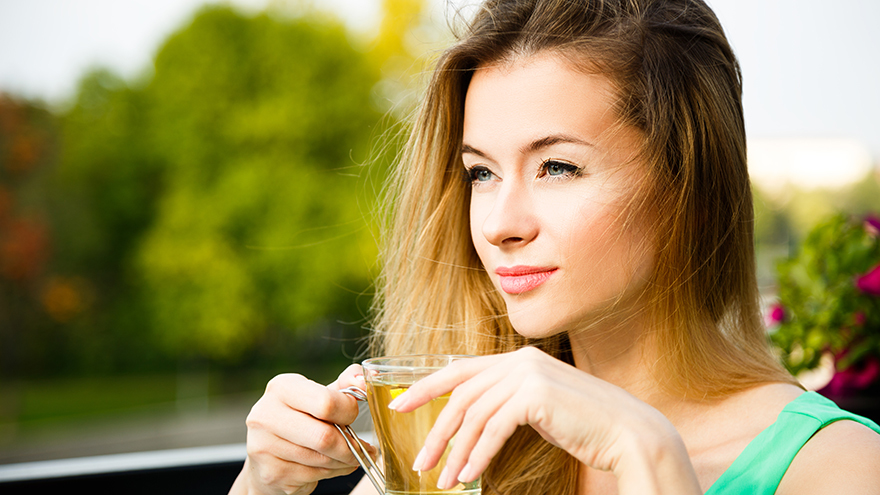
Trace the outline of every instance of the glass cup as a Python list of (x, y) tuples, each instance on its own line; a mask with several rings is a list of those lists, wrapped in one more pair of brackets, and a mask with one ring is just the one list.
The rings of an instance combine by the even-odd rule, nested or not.
[(413, 471), (412, 466), (430, 430), (449, 398), (449, 394), (437, 398), (409, 413), (399, 413), (387, 407), (390, 402), (419, 380), (443, 368), (454, 361), (471, 357), (460, 355), (412, 355), (368, 359), (363, 362), (364, 375), (367, 388), (366, 393), (354, 387), (342, 391), (361, 400), (367, 399), (384, 464), (384, 475), (377, 469), (351, 429), (339, 427), (352, 451), (378, 491), (386, 495), (442, 494), (447, 493), (477, 495), (481, 494), (480, 479), (470, 483), (460, 483), (449, 490), (442, 490), (437, 487), (438, 478), (454, 440), (450, 441), (438, 465), (430, 471)]

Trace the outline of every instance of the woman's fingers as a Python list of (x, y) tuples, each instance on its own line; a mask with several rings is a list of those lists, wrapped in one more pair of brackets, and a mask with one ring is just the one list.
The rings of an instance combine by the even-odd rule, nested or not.
[[(457, 366), (442, 370), (420, 381), (409, 389), (393, 407), (400, 412), (408, 412), (452, 390), (450, 398), (425, 441), (425, 446), (413, 469), (428, 470), (434, 468), (442, 457), (448, 445), (452, 445), (437, 485), (443, 490), (461, 481), (474, 481), (485, 469), (491, 460), (520, 425), (529, 424), (536, 417), (548, 415), (545, 407), (534, 402), (547, 399), (542, 390), (548, 375), (561, 378), (568, 374), (564, 364), (535, 349), (524, 349), (513, 353), (463, 361)], [(535, 410), (543, 411), (534, 415)]]
[(358, 412), (357, 402), (354, 398), (338, 391), (348, 386), (356, 384), (354, 374), (349, 372), (350, 366), (345, 375), (329, 386), (322, 385), (296, 374), (280, 375), (272, 379), (267, 387), (267, 391), (280, 398), (282, 402), (292, 409), (309, 414), (315, 418), (326, 422), (346, 425), (350, 424), (356, 419)]
[(291, 453), (280, 457), (289, 460), (295, 460), (304, 464), (318, 466), (324, 464), (312, 464), (310, 455), (300, 459), (297, 454), (309, 451), (315, 452), (329, 459), (345, 465), (357, 465), (356, 461), (338, 430), (332, 425), (306, 417), (298, 417), (292, 414), (290, 419), (282, 424), (278, 424), (271, 432), (275, 437), (291, 446)]
[(398, 412), (404, 413), (412, 411), (434, 399), (451, 392), (463, 383), (468, 381), (481, 372), (499, 362), (503, 359), (502, 355), (495, 355), (475, 358), (464, 359), (454, 362), (433, 374), (421, 379), (389, 404), (389, 407)]
[(352, 364), (341, 373), (337, 379), (326, 387), (331, 390), (340, 391), (351, 386), (355, 386), (365, 391), (366, 384), (365, 386), (363, 367), (359, 364)]
[(248, 433), (249, 454), (258, 455), (271, 455), (285, 462), (295, 462), (307, 466), (331, 470), (347, 469), (354, 465), (353, 458), (350, 463), (345, 459), (341, 460), (303, 445), (292, 443), (289, 439), (283, 438), (265, 430), (254, 430)]
[(447, 457), (445, 467), (438, 484), (442, 488), (452, 487), (459, 481), (474, 481), (485, 469), (491, 460), (513, 434), (518, 426), (528, 424), (528, 409), (531, 405), (531, 397), (524, 390), (524, 381), (518, 372), (508, 372), (476, 398), (467, 410), (455, 436), (453, 445)]
[(320, 453), (338, 461), (352, 465), (356, 462), (340, 434), (330, 422), (350, 423), (357, 415), (357, 406), (354, 399), (338, 392), (330, 390), (296, 375), (284, 378), (276, 377), (267, 388), (267, 393), (252, 410), (246, 421), (249, 431), (267, 431), (291, 444), (301, 446)]
[[(438, 463), (450, 441), (455, 437), (455, 452), (463, 452), (469, 449), (476, 441), (482, 430), (482, 425), (512, 393), (513, 384), (503, 385), (504, 379), (510, 373), (502, 366), (490, 366), (469, 380), (461, 384), (452, 392), (449, 401), (440, 414), (425, 441), (425, 448), (420, 469), (427, 470), (432, 469)], [(449, 462), (453, 458), (447, 457), (447, 466)]]
[[(309, 493), (318, 480), (352, 473), (357, 467), (357, 462), (334, 423), (347, 425), (354, 421), (358, 413), (357, 400), (339, 391), (349, 386), (364, 388), (360, 366), (353, 366), (342, 373), (337, 381), (326, 387), (302, 376), (293, 374), (279, 375), (270, 381), (263, 396), (254, 406), (247, 418), (248, 434), (248, 452), (245, 482), (258, 491), (278, 491), (286, 493)], [(367, 444), (368, 455), (375, 455), (377, 450)]]
[(489, 417), (484, 423), (480, 434), (475, 438), (476, 442), (466, 450), (462, 449), (460, 454), (455, 452), (455, 447), (458, 447), (458, 439), (450, 455), (450, 459), (455, 455), (452, 466), (447, 461), (447, 468), (449, 469), (448, 480), (452, 481), (471, 482), (478, 478), (483, 471), (487, 468), (492, 459), (501, 449), (505, 443), (514, 433), (518, 426), (526, 424), (526, 404), (514, 398), (501, 404), (494, 414)]

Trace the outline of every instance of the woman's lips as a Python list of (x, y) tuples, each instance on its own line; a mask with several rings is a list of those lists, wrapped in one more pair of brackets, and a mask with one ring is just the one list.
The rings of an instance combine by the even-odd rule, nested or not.
[(513, 267), (499, 267), (495, 272), (499, 276), (501, 289), (508, 294), (520, 294), (535, 289), (546, 281), (554, 274), (557, 269), (552, 268), (521, 266), (515, 266)]

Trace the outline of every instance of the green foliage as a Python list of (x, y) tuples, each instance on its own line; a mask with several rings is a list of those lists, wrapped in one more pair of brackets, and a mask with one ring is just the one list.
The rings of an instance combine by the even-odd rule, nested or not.
[(0, 95), (0, 297), (0, 376), (20, 379), (66, 375), (160, 372), (187, 366), (225, 370), (251, 368), (281, 370), (294, 365), (318, 370), (321, 377), (332, 375), (358, 351), (376, 256), (373, 221), (375, 189), (399, 143), (388, 141), (379, 155), (371, 148), (395, 123), (378, 108), (383, 98), (397, 98), (386, 91), (389, 60), (401, 60), (409, 28), (400, 28), (422, 13), (422, 0), (393, 1), (384, 5), (386, 18), (370, 50), (352, 44), (352, 36), (337, 19), (303, 3), (249, 16), (223, 5), (204, 8), (163, 43), (145, 77), (131, 82), (101, 68), (84, 75), (71, 107), (56, 113)]
[(753, 188), (754, 205), (755, 227), (754, 231), (755, 241), (758, 246), (767, 246), (784, 245), (788, 243), (793, 236), (793, 228), (789, 219), (785, 211), (775, 205), (757, 188)]
[(372, 140), (379, 136), (380, 111), (371, 106), (371, 92), (380, 75), (375, 61), (351, 46), (346, 29), (328, 16), (285, 17), (267, 13), (248, 17), (228, 7), (211, 7), (198, 12), (191, 23), (170, 37), (157, 53), (151, 79), (133, 86), (107, 71), (97, 70), (83, 78), (75, 104), (62, 118), (63, 153), (52, 185), (53, 231), (64, 249), (53, 256), (53, 271), (61, 275), (86, 303), (61, 323), (68, 332), (62, 340), (86, 370), (125, 368), (128, 361), (205, 358), (230, 364), (261, 348), (266, 352), (267, 331), (293, 333), (304, 336), (326, 329), (326, 321), (361, 321), (375, 253), (370, 215), (374, 199), (363, 186)]
[(865, 227), (862, 221), (838, 214), (820, 223), (808, 234), (796, 256), (778, 264), (779, 301), (784, 317), (770, 337), (783, 353), (784, 361), (793, 373), (817, 367), (822, 353), (829, 352), (838, 357), (838, 367), (844, 369), (868, 355), (880, 356), (880, 297), (857, 287), (858, 277), (870, 271), (880, 263), (880, 240), (874, 226)]
[(132, 268), (142, 285), (160, 341), (175, 353), (203, 355), (219, 358), (235, 357), (269, 325), (304, 331), (324, 317), (358, 319), (353, 297), (339, 296), (341, 290), (356, 294), (368, 287), (374, 250), (365, 216), (370, 206), (358, 189), (359, 162), (365, 160), (371, 132), (380, 115), (367, 104), (378, 75), (349, 44), (342, 26), (312, 19), (280, 20), (265, 14), (248, 19), (226, 8), (201, 11), (191, 26), (169, 39), (156, 56), (154, 78), (144, 92), (152, 103), (150, 132), (160, 160), (164, 162), (164, 193), (159, 199), (155, 219), (135, 253)]
[(767, 191), (756, 190), (756, 234), (759, 241), (771, 244), (787, 238), (801, 241), (815, 225), (817, 219), (826, 218), (838, 212), (846, 212), (852, 215), (864, 215), (877, 210), (878, 198), (880, 194), (880, 174), (875, 170), (871, 170), (861, 179), (838, 188), (825, 188), (803, 189), (788, 184), (779, 190)]
[(123, 81), (109, 72), (98, 70), (82, 79), (76, 104), (64, 117), (63, 139), (64, 147), (58, 176), (58, 214), (55, 229), (70, 248), (58, 261), (62, 270), (74, 267), (91, 271), (98, 270), (117, 271), (140, 232), (151, 222), (162, 169), (155, 152), (147, 139), (148, 123), (145, 115), (150, 104), (141, 92), (129, 89)]

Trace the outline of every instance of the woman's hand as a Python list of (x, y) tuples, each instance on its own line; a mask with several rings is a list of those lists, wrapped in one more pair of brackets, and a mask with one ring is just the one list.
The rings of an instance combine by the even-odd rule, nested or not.
[[(277, 376), (270, 381), (263, 396), (253, 407), (247, 419), (247, 460), (230, 493), (265, 494), (308, 494), (314, 490), (319, 480), (351, 473), (359, 466), (333, 423), (347, 425), (356, 419), (358, 412), (356, 400), (339, 391), (351, 385), (365, 388), (360, 365), (352, 365), (344, 371), (334, 383), (324, 386), (299, 375), (287, 374)], [(377, 452), (373, 447), (369, 446), (371, 456)]]
[(618, 479), (620, 493), (701, 493), (684, 445), (675, 429), (662, 414), (622, 389), (564, 363), (534, 348), (526, 348), (516, 352), (459, 361), (417, 383), (389, 406), (400, 412), (409, 412), (437, 397), (452, 392), (450, 399), (427, 438), (413, 469), (428, 470), (436, 466), (450, 440), (455, 435), (455, 442), (438, 482), (440, 489), (475, 480), (486, 468), (492, 458), (520, 425), (530, 425), (547, 441), (561, 448), (592, 468), (614, 472)]

